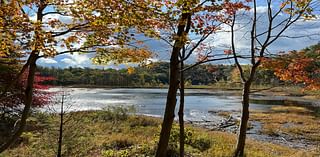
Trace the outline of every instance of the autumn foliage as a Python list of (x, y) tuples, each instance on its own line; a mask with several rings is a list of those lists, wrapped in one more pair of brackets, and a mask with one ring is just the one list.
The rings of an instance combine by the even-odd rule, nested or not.
[[(11, 60), (16, 62), (11, 62), (1, 63), (0, 66), (1, 71), (0, 72), (1, 77), (0, 80), (0, 91), (3, 92), (4, 90), (8, 90), (5, 95), (1, 98), (0, 105), (1, 109), (0, 113), (11, 112), (19, 111), (19, 107), (20, 109), (24, 103), (25, 96), (24, 89), (25, 91), (28, 70), (24, 72), (19, 80), (14, 84), (12, 88), (8, 89), (5, 89), (6, 85), (15, 80), (13, 80), (19, 71), (20, 67), (20, 66), (15, 58)], [(33, 92), (34, 97), (32, 105), (34, 107), (39, 107), (44, 106), (49, 104), (54, 93), (50, 93), (46, 91), (45, 90), (51, 87), (43, 84), (45, 81), (49, 81), (55, 79), (52, 77), (47, 77), (41, 76), (38, 72), (35, 77), (34, 87), (34, 94)], [(2, 61), (7, 60), (9, 59), (7, 58), (2, 57), (1, 59)]]
[(320, 50), (319, 44), (300, 51), (291, 51), (287, 53), (284, 53), (279, 56), (275, 58), (269, 59), (264, 63), (264, 67), (270, 68), (274, 69), (274, 74), (284, 81), (290, 81), (296, 84), (303, 84), (306, 89), (313, 90), (320, 89)]
[[(17, 108), (22, 107), (20, 106), (24, 104), (24, 97), (25, 97), (24, 93), (26, 81), (26, 76), (27, 72), (25, 72), (20, 80), (15, 84), (13, 88), (8, 91), (5, 97), (1, 99), (0, 106), (6, 110), (9, 109)], [(41, 76), (40, 74), (36, 74), (35, 78), (34, 89), (34, 94), (33, 92), (34, 97), (32, 105), (34, 107), (39, 107), (44, 106), (49, 104), (53, 95), (53, 93), (51, 93), (46, 91), (44, 91), (50, 87), (51, 86), (45, 85), (44, 86), (43, 82), (52, 80), (55, 78)], [(0, 73), (2, 77), (1, 82), (0, 81), (2, 88), (6, 84), (10, 82), (15, 77), (11, 75), (13, 74), (5, 71), (1, 71)]]
[(97, 52), (96, 57), (92, 59), (93, 63), (100, 64), (108, 64), (111, 62), (115, 63), (116, 64), (138, 63), (144, 62), (146, 59), (151, 57), (152, 56), (152, 52), (146, 49), (140, 48), (141, 49), (127, 48), (111, 48), (109, 49), (98, 49)]

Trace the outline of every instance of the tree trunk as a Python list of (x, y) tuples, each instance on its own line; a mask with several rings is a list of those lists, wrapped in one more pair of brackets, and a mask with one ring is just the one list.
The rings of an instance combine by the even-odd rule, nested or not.
[(251, 81), (249, 80), (250, 81), (246, 81), (243, 86), (242, 99), (242, 114), (241, 118), (240, 127), (238, 135), (238, 139), (236, 149), (234, 155), (234, 157), (243, 157), (244, 155), (244, 151), (246, 136), (247, 126), (249, 118), (249, 95), (250, 91)]
[(164, 117), (161, 130), (160, 136), (156, 157), (165, 157), (166, 155), (166, 151), (168, 144), (171, 130), (174, 118), (174, 114), (176, 103), (176, 96), (179, 83), (178, 79), (179, 65), (178, 56), (179, 50), (174, 48), (174, 50), (171, 57), (170, 64), (170, 77), (169, 88), (167, 96), (167, 100)]
[(1, 153), (7, 149), (13, 144), (15, 143), (15, 142), (20, 136), (23, 132), (24, 129), (26, 125), (26, 123), (29, 113), (32, 104), (33, 96), (33, 87), (34, 79), (36, 68), (36, 62), (38, 55), (39, 54), (33, 53), (32, 53), (30, 57), (31, 57), (30, 65), (29, 67), (29, 71), (26, 88), (25, 93), (25, 106), (23, 110), (20, 122), (19, 127), (9, 140), (0, 147), (0, 153)]
[[(24, 101), (25, 106), (23, 110), (21, 118), (19, 127), (15, 133), (11, 136), (9, 140), (0, 147), (0, 153), (1, 153), (7, 149), (13, 144), (14, 144), (16, 140), (20, 137), (23, 132), (26, 125), (27, 117), (28, 119), (30, 109), (32, 105), (33, 97), (33, 88), (34, 80), (36, 69), (36, 62), (39, 56), (39, 51), (36, 47), (31, 53), (26, 64), (29, 64), (29, 70), (25, 92), (25, 103)], [(37, 21), (42, 22), (43, 15), (43, 11), (46, 7), (45, 0), (40, 0), (40, 5), (37, 10)], [(39, 34), (35, 31), (35, 41), (37, 42), (39, 38)], [(27, 66), (24, 66), (21, 72), (26, 69)], [(37, 43), (35, 46), (38, 47)]]
[[(179, 116), (180, 133), (180, 150), (179, 148), (180, 153), (180, 157), (184, 157), (184, 146), (185, 142), (184, 125), (184, 93), (184, 73), (182, 70), (180, 73), (180, 105), (178, 114)], [(181, 59), (180, 68), (181, 70), (184, 69), (183, 59)]]
[(62, 148), (62, 144), (63, 130), (63, 119), (64, 113), (63, 109), (64, 105), (64, 92), (63, 92), (61, 100), (61, 104), (60, 117), (60, 124), (59, 133), (58, 148), (57, 153), (57, 157), (61, 157)]
[[(174, 118), (174, 114), (176, 105), (176, 99), (177, 91), (179, 84), (178, 78), (179, 74), (179, 57), (180, 49), (181, 51), (183, 45), (182, 41), (179, 41), (180, 38), (176, 40), (172, 50), (172, 52), (170, 60), (170, 70), (169, 87), (168, 91), (164, 116), (161, 129), (160, 137), (157, 150), (156, 153), (156, 157), (166, 157), (167, 146), (168, 146), (170, 134)], [(183, 13), (181, 18), (181, 22), (179, 22), (177, 34), (178, 37), (182, 37), (183, 35), (187, 20), (190, 15), (190, 13)]]

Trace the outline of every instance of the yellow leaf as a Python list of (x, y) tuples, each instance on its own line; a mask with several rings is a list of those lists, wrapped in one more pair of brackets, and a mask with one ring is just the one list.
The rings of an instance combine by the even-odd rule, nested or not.
[(133, 74), (135, 71), (136, 70), (132, 67), (128, 67), (127, 71), (129, 75), (130, 74)]

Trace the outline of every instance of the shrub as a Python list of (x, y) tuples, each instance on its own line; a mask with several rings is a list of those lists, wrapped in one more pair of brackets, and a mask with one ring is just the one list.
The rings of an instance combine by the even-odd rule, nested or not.
[(130, 128), (131, 127), (136, 127), (140, 126), (144, 127), (151, 126), (156, 126), (160, 124), (155, 120), (151, 118), (138, 116), (134, 116), (136, 117), (130, 117), (128, 121), (129, 121)]
[(106, 121), (123, 121), (128, 119), (129, 113), (134, 113), (134, 110), (136, 110), (132, 107), (127, 107), (127, 108), (120, 106), (112, 106), (107, 108), (101, 113), (100, 118)]
[(210, 139), (207, 138), (209, 137), (198, 137), (200, 138), (193, 139), (189, 145), (190, 145), (195, 148), (196, 148), (201, 151), (203, 151), (207, 150), (211, 147), (211, 143)]
[(134, 143), (131, 139), (130, 141), (130, 137), (121, 137), (123, 138), (118, 138), (114, 140), (110, 143), (105, 143), (101, 146), (103, 146), (103, 149), (108, 150), (110, 149), (115, 150), (121, 150), (129, 148), (134, 145)]

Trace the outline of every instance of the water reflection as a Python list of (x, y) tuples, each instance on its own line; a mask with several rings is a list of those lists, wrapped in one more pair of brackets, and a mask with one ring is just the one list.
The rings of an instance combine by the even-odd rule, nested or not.
[[(96, 110), (105, 108), (111, 105), (118, 106), (129, 106), (133, 105), (136, 109), (138, 114), (144, 114), (158, 116), (162, 116), (164, 113), (165, 104), (166, 100), (167, 89), (110, 89), (88, 88), (65, 88), (64, 91), (69, 91), (70, 95), (71, 95), (73, 104), (70, 110), (74, 111), (85, 110)], [(185, 106), (185, 115), (186, 119), (199, 119), (201, 120), (210, 118), (210, 113), (207, 112), (211, 110), (218, 111), (216, 110), (229, 111), (239, 111), (241, 107), (241, 100), (239, 96), (222, 91), (216, 92), (204, 89), (186, 89)], [(250, 109), (268, 109), (272, 106), (260, 104), (251, 103)], [(60, 89), (54, 88), (50, 91), (57, 91)], [(177, 102), (179, 102), (179, 98), (178, 96)]]

